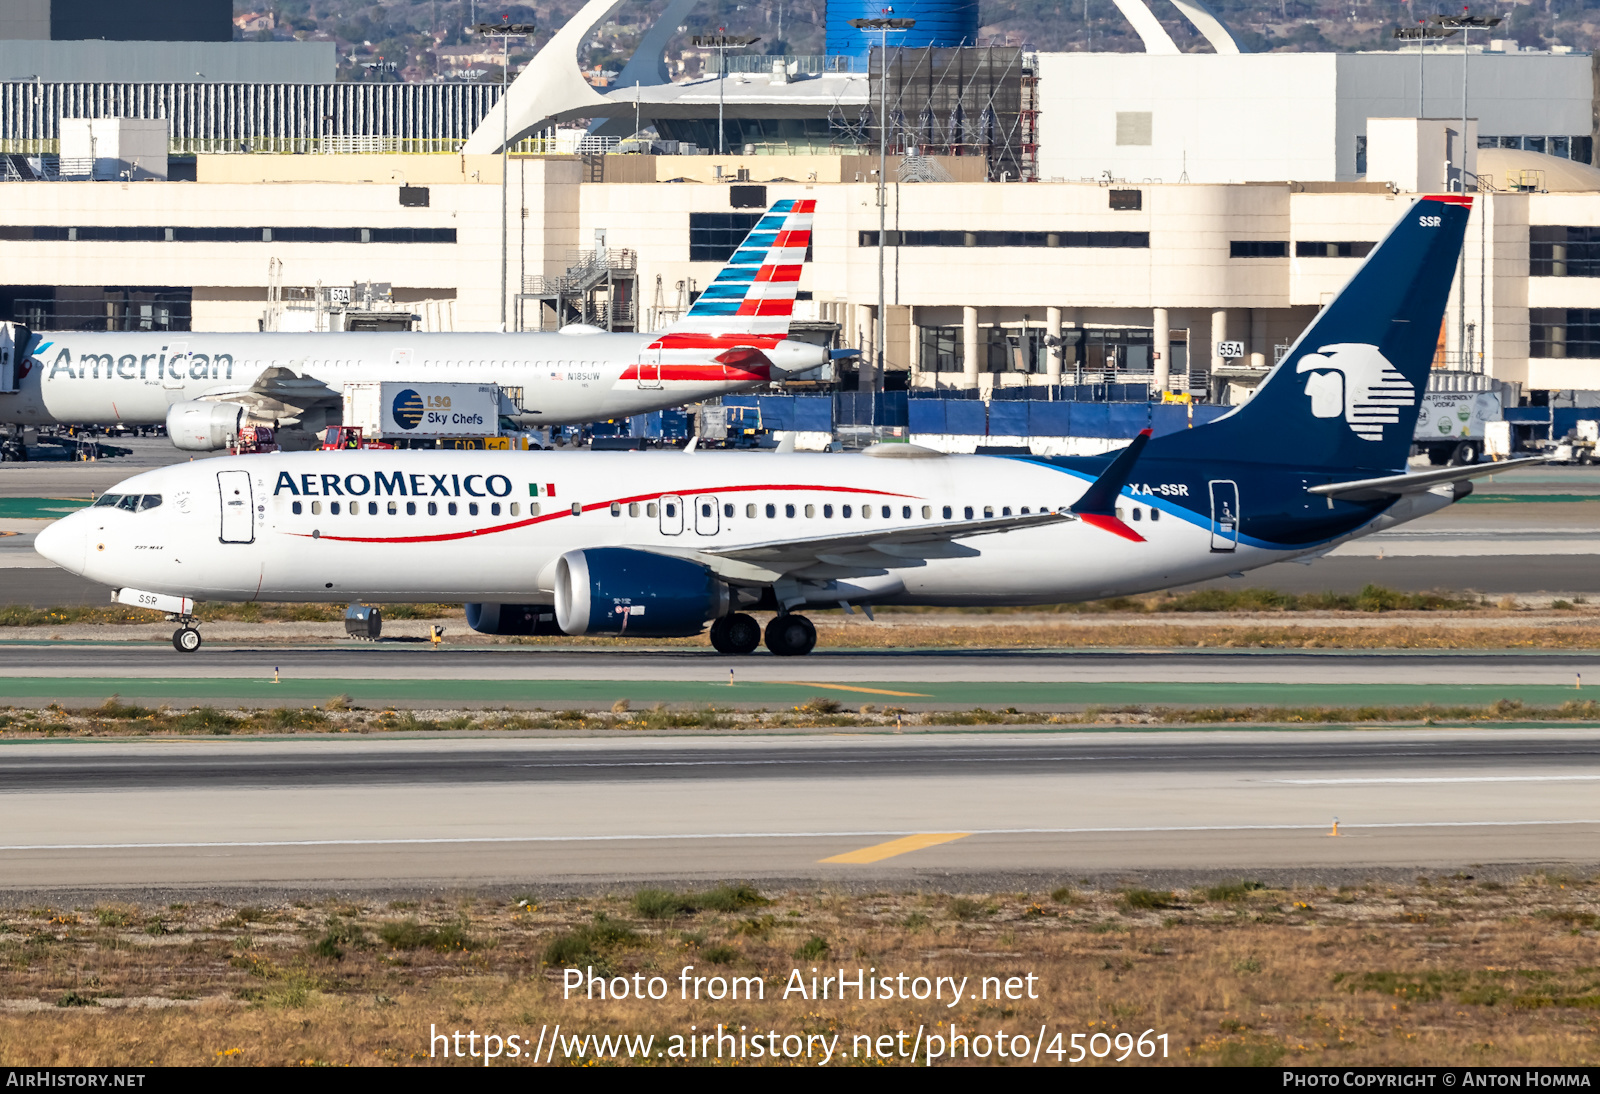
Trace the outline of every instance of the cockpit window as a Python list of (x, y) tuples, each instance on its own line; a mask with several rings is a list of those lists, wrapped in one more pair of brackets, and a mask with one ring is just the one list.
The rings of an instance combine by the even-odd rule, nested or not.
[(140, 499), (140, 495), (123, 495), (116, 504), (116, 508), (132, 511), (136, 511), (138, 507), (138, 503)]
[(94, 504), (94, 507), (102, 507), (115, 506), (118, 502), (122, 500), (123, 495), (109, 494), (102, 495)]
[(113, 507), (132, 512), (140, 512), (158, 507), (162, 504), (162, 494), (132, 494), (128, 495), (106, 494), (96, 500), (93, 507)]
[(162, 496), (157, 494), (144, 494), (141, 499), (138, 508), (140, 512), (160, 506), (162, 502)]

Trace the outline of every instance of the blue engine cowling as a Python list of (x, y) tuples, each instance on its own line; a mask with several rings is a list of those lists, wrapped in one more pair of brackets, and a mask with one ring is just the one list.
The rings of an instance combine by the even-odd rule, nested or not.
[(556, 622), (553, 606), (547, 605), (533, 605), (482, 603), (466, 603), (465, 608), (467, 625), (480, 633), (495, 635), (553, 635), (562, 633)]
[(558, 560), (555, 575), (556, 621), (567, 635), (608, 634), (644, 637), (678, 637), (698, 634), (707, 621), (721, 617), (730, 610), (730, 590), (705, 567), (689, 560), (629, 548), (594, 548), (568, 552)]

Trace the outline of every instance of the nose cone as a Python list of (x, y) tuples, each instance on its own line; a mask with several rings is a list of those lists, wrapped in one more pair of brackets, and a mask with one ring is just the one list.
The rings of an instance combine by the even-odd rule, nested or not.
[(80, 574), (84, 571), (90, 517), (85, 512), (70, 515), (53, 523), (37, 534), (34, 547), (37, 552), (56, 565), (76, 574)]

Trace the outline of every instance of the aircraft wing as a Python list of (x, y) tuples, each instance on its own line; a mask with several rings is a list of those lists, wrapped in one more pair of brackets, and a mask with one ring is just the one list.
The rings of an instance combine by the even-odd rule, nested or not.
[(926, 559), (971, 556), (980, 552), (957, 541), (977, 536), (1060, 523), (1078, 519), (1070, 513), (1039, 512), (1033, 514), (896, 527), (865, 528), (857, 532), (828, 536), (772, 540), (761, 543), (697, 550), (651, 545), (640, 549), (697, 559), (728, 581), (766, 583), (785, 577), (820, 580), (881, 574), (890, 569), (925, 565)]
[(298, 375), (289, 368), (274, 366), (264, 370), (253, 380), (246, 384), (211, 388), (199, 397), (205, 401), (238, 403), (249, 407), (254, 418), (284, 418), (298, 415), (314, 407), (342, 405), (342, 395), (314, 377)]
[(1509, 469), (1547, 462), (1545, 457), (1530, 457), (1520, 459), (1458, 467), (1449, 467), (1433, 470), (1307, 487), (1309, 493), (1351, 501), (1369, 501), (1425, 492), (1436, 486), (1489, 476)]

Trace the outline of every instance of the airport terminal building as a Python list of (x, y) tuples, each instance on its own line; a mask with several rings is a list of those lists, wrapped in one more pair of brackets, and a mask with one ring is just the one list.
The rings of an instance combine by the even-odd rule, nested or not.
[[(550, 329), (575, 320), (618, 329), (653, 329), (679, 316), (771, 200), (800, 196), (818, 201), (812, 259), (802, 275), (800, 315), (837, 326), (840, 344), (884, 348), (884, 387), (984, 389), (1113, 379), (1242, 398), (1419, 192), (1466, 190), (1479, 195), (1439, 344), (1438, 365), (1520, 383), (1525, 393), (1600, 387), (1600, 170), (1592, 166), (1595, 98), (1590, 56), (1522, 51), (1495, 44), (1362, 54), (1055, 54), (972, 57), (927, 46), (928, 71), (988, 64), (987, 100), (935, 105), (913, 57), (888, 66), (897, 104), (882, 135), (871, 104), (886, 93), (880, 57), (860, 71), (805, 73), (803, 64), (612, 93), (642, 120), (714, 118), (719, 90), (733, 119), (769, 119), (834, 95), (821, 129), (831, 141), (732, 142), (724, 152), (673, 142), (558, 135), (568, 119), (595, 117), (606, 101), (555, 108), (516, 96), (542, 79), (539, 58), (511, 85), (509, 125), (495, 89), (358, 85), (341, 132), (253, 136), (224, 89), (160, 88), (147, 96), (21, 81), (0, 84), (0, 99), (54, 104), (4, 140), (0, 316), (41, 329), (325, 329), (353, 286), (379, 286), (366, 311), (432, 330)], [(133, 164), (140, 112), (177, 124), (172, 101), (215, 103), (168, 129), (169, 162)], [(258, 127), (289, 127), (325, 93), (308, 83), (297, 96), (256, 85)], [(356, 100), (386, 96), (426, 106), (378, 117)], [(877, 143), (889, 144), (881, 235)], [(502, 123), (514, 138), (512, 155), (497, 155)], [(226, 141), (209, 144), (206, 127), (234, 126)], [(1460, 115), (1464, 62), (1470, 84), (1465, 128)], [(878, 316), (880, 251), (886, 309)]]

